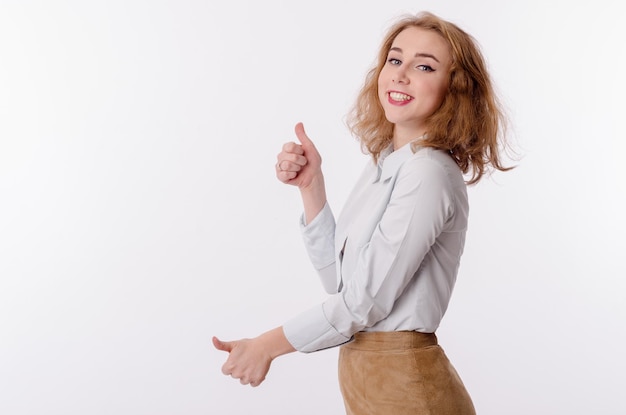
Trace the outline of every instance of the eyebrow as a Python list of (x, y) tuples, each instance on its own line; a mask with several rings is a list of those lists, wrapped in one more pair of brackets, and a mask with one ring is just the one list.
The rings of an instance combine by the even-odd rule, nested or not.
[[(439, 63), (439, 61), (434, 55), (426, 53), (421, 53), (419, 52), (415, 54), (414, 57), (423, 57), (430, 58), (434, 60)], [(391, 49), (390, 47), (390, 52), (392, 51), (396, 51), (402, 53), (402, 49), (398, 47), (392, 47)]]

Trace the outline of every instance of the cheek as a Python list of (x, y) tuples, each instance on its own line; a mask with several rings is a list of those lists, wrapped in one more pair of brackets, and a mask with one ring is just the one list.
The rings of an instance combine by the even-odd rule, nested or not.
[(379, 94), (384, 88), (384, 82), (385, 84), (384, 74), (385, 73), (381, 72), (378, 77), (377, 83)]
[(378, 79), (377, 90), (378, 96), (381, 101), (382, 102), (386, 93), (386, 88), (384, 80), (380, 75)]
[(450, 84), (450, 80), (448, 76), (445, 77), (445, 78), (441, 80), (440, 84), (440, 88), (439, 91), (442, 99), (445, 97), (448, 92)]
[(434, 96), (438, 106), (439, 105), (442, 103), (445, 96), (446, 89), (444, 88), (439, 88), (435, 91)]
[(441, 103), (445, 97), (446, 94), (448, 89), (447, 82), (439, 82), (431, 86), (431, 94), (433, 98), (433, 100), (437, 102), (437, 104), (441, 104)]
[(377, 79), (379, 91), (385, 91), (387, 87), (391, 84), (392, 73), (388, 70), (388, 66), (384, 66), (381, 70), (379, 74)]

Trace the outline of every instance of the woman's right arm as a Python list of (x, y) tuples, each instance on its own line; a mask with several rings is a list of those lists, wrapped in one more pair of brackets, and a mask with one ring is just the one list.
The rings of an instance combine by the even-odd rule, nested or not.
[(324, 179), (321, 168), (321, 157), (313, 143), (306, 134), (302, 122), (295, 125), (295, 133), (300, 143), (290, 142), (283, 145), (283, 150), (277, 155), (276, 174), (278, 179), (283, 183), (293, 185), (298, 187), (300, 191), (304, 208), (304, 217), (307, 224), (311, 222), (319, 213), (327, 203)]
[(321, 168), (321, 158), (318, 151), (306, 134), (302, 124), (298, 123), (295, 128), (295, 132), (300, 144), (292, 142), (286, 143), (277, 157), (276, 171), (277, 177), (281, 182), (299, 187), (304, 207), (304, 213), (301, 223), (302, 235), (309, 257), (319, 276), (325, 290), (329, 293), (336, 293), (338, 285), (335, 267), (335, 248), (334, 244), (335, 226), (334, 217), (327, 203), (324, 180)]

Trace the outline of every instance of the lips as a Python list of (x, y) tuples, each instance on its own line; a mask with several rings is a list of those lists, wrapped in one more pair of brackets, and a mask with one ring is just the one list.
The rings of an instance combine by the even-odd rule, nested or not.
[(412, 96), (399, 92), (395, 91), (391, 91), (389, 92), (388, 93), (388, 99), (391, 104), (398, 105), (402, 105), (406, 104), (414, 99)]

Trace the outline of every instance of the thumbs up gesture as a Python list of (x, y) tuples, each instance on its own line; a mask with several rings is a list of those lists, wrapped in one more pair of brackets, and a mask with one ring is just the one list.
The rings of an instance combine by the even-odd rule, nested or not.
[(239, 380), (242, 385), (250, 385), (255, 387), (261, 384), (265, 379), (273, 359), (267, 351), (262, 342), (259, 338), (251, 339), (245, 339), (234, 341), (223, 341), (214, 336), (212, 341), (215, 348), (230, 354), (226, 362), (222, 367), (222, 373)]
[(322, 175), (321, 168), (321, 157), (315, 146), (306, 133), (302, 122), (295, 125), (295, 133), (299, 143), (289, 142), (284, 144), (282, 150), (277, 156), (276, 173), (277, 177), (281, 182), (299, 187), (301, 189), (309, 187), (316, 178), (320, 179)]

